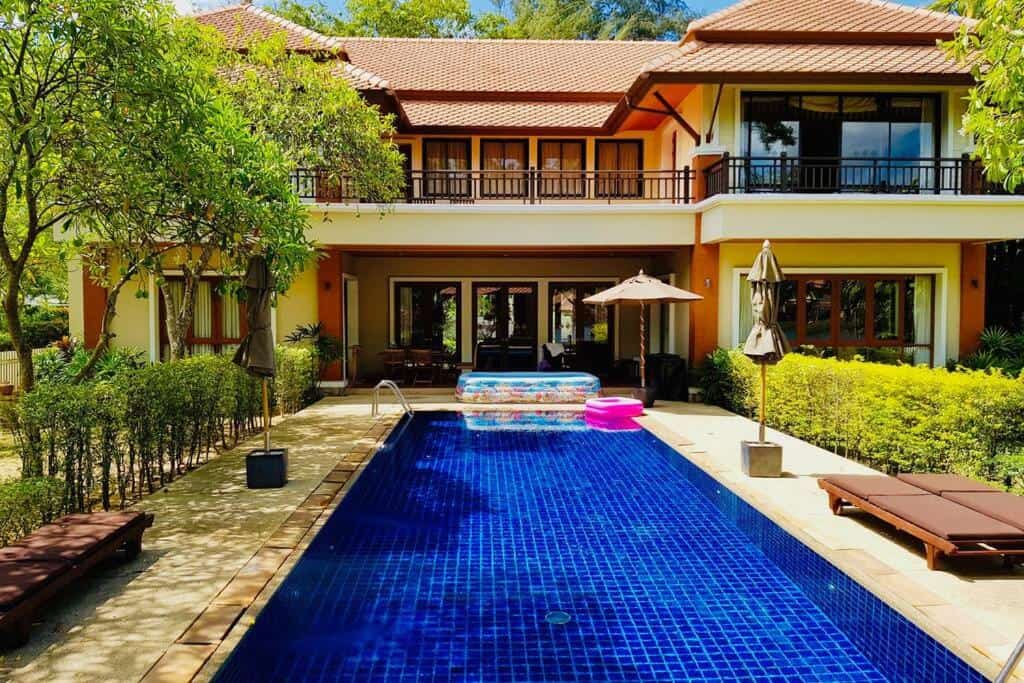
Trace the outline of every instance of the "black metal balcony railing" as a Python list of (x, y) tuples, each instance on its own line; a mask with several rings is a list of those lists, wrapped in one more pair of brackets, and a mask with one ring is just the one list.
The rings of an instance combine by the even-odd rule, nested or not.
[(744, 156), (736, 157), (726, 155), (705, 169), (706, 196), (730, 193), (855, 193), (890, 194), (1001, 194), (1002, 188), (985, 180), (980, 163), (967, 156), (956, 158), (860, 158), (838, 157), (789, 157), (784, 154), (777, 157)]
[[(678, 170), (606, 171), (555, 171), (531, 169), (523, 171), (414, 171), (407, 174), (405, 196), (400, 201), (407, 203), (473, 203), (477, 201), (517, 201), (529, 204), (556, 201), (576, 201), (689, 203), (693, 200), (691, 192), (693, 172), (688, 167)], [(300, 199), (324, 202), (357, 202), (374, 200), (361, 197), (353, 183), (344, 177), (332, 181), (316, 170), (299, 169), (292, 174), (293, 187)]]

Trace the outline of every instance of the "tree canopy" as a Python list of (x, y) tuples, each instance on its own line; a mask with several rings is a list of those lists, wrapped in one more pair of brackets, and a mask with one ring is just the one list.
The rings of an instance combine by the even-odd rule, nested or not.
[(326, 34), (362, 36), (522, 38), (543, 39), (612, 39), (623, 40), (678, 39), (684, 34), (688, 22), (696, 16), (684, 0), (509, 0), (494, 0), (494, 9), (474, 16), (467, 0), (348, 0), (341, 12), (332, 12), (319, 0), (279, 0), (270, 7), (275, 12), (295, 22)]
[(989, 180), (1003, 184), (1006, 189), (1012, 191), (1024, 185), (1024, 0), (945, 0), (941, 7), (975, 19), (974, 26), (964, 26), (947, 48), (954, 56), (970, 63), (977, 84), (970, 90), (962, 123), (964, 132), (976, 140), (976, 153), (984, 165)]

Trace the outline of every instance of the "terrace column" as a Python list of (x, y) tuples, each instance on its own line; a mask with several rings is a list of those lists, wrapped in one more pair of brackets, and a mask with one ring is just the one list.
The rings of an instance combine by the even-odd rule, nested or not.
[[(987, 248), (985, 244), (969, 243), (961, 243), (960, 295), (960, 315), (959, 358), (974, 352), (979, 347), (979, 338), (985, 326), (985, 297)], [(940, 364), (946, 359), (939, 358)]]
[[(323, 333), (342, 339), (344, 338), (344, 292), (343, 280), (344, 266), (344, 255), (340, 250), (327, 248), (324, 255), (317, 263), (317, 317), (323, 328)], [(334, 362), (325, 369), (323, 380), (342, 380), (342, 366), (340, 362)]]
[(106, 287), (96, 283), (90, 276), (88, 264), (83, 256), (79, 264), (82, 287), (82, 309), (83, 313), (82, 326), (82, 342), (86, 348), (93, 348), (99, 343), (108, 295)]
[[(695, 239), (690, 266), (690, 290), (702, 296), (703, 300), (689, 304), (689, 362), (692, 367), (698, 367), (703, 364), (705, 357), (718, 347), (719, 246), (702, 242), (702, 214), (698, 212), (695, 216)], [(706, 198), (705, 168), (722, 158), (724, 149), (707, 146), (695, 149), (690, 163), (694, 171), (693, 200), (698, 202)]]
[(718, 306), (719, 248), (717, 244), (705, 244), (701, 242), (702, 214), (696, 214), (695, 219), (695, 239), (690, 267), (690, 282), (689, 289), (695, 293), (701, 295), (703, 299), (689, 304), (689, 357), (691, 367), (700, 367), (707, 356), (718, 347)]

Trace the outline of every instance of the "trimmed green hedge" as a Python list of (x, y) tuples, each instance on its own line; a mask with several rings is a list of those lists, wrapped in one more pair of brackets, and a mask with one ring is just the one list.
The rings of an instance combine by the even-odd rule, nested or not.
[[(885, 472), (955, 472), (1024, 491), (1024, 379), (1014, 379), (997, 372), (939, 369), (814, 358), (791, 354), (768, 371), (767, 421), (772, 427), (842, 455), (857, 459)], [(759, 395), (758, 367), (738, 350), (718, 350), (708, 358), (702, 380), (706, 401), (753, 418), (758, 413)]]
[[(42, 381), (3, 414), (4, 425), (14, 433), (22, 461), (22, 477), (46, 477), (58, 480), (61, 486), (59, 510), (69, 512), (123, 506), (207, 461), (214, 450), (233, 447), (240, 439), (261, 430), (261, 383), (232, 363), (227, 356), (197, 356), (180, 361), (135, 367), (128, 363), (106, 378), (76, 385), (61, 381)], [(306, 398), (314, 394), (316, 359), (309, 349), (278, 349), (279, 376), (273, 384), (278, 406), (288, 413), (303, 408)], [(64, 377), (67, 373), (54, 371), (53, 378)]]
[(31, 478), (0, 483), (0, 548), (18, 539), (60, 515), (63, 509), (63, 485), (59, 480), (48, 478)]

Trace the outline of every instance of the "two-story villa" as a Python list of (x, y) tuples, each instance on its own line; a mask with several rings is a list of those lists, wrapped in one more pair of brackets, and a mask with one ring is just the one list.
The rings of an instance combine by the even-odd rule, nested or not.
[[(393, 360), (387, 349), (429, 349), (467, 367), (534, 368), (547, 341), (564, 343), (569, 366), (606, 373), (638, 354), (637, 309), (589, 307), (583, 298), (641, 269), (703, 295), (701, 303), (651, 310), (649, 348), (699, 361), (714, 347), (736, 345), (748, 331), (751, 317), (744, 275), (764, 239), (771, 239), (789, 279), (780, 316), (794, 343), (871, 354), (897, 353), (936, 366), (971, 350), (984, 324), (985, 242), (1024, 237), (1024, 198), (996, 193), (970, 159), (971, 141), (958, 132), (970, 73), (950, 60), (936, 42), (953, 36), (961, 18), (874, 0), (748, 0), (692, 23), (682, 42), (327, 38), (244, 3), (197, 15), (239, 44), (255, 36), (285, 31), (293, 48), (326, 46), (338, 51), (339, 73), (381, 109), (395, 114), (408, 180), (405, 198), (384, 211), (321, 181), (315, 168), (296, 173), (296, 190), (309, 205), (313, 233), (327, 256), (304, 272), (275, 308), (276, 334), (281, 339), (300, 324), (320, 321), (347, 344), (347, 362), (334, 378), (384, 376)], [(220, 350), (237, 343), (241, 332), (238, 306), (207, 286), (200, 293), (190, 341), (196, 351)], [(161, 356), (161, 305), (151, 283), (149, 300), (123, 300), (116, 323), (117, 343), (147, 349), (154, 360)], [(90, 343), (97, 339), (104, 292), (72, 269), (72, 330)]]

